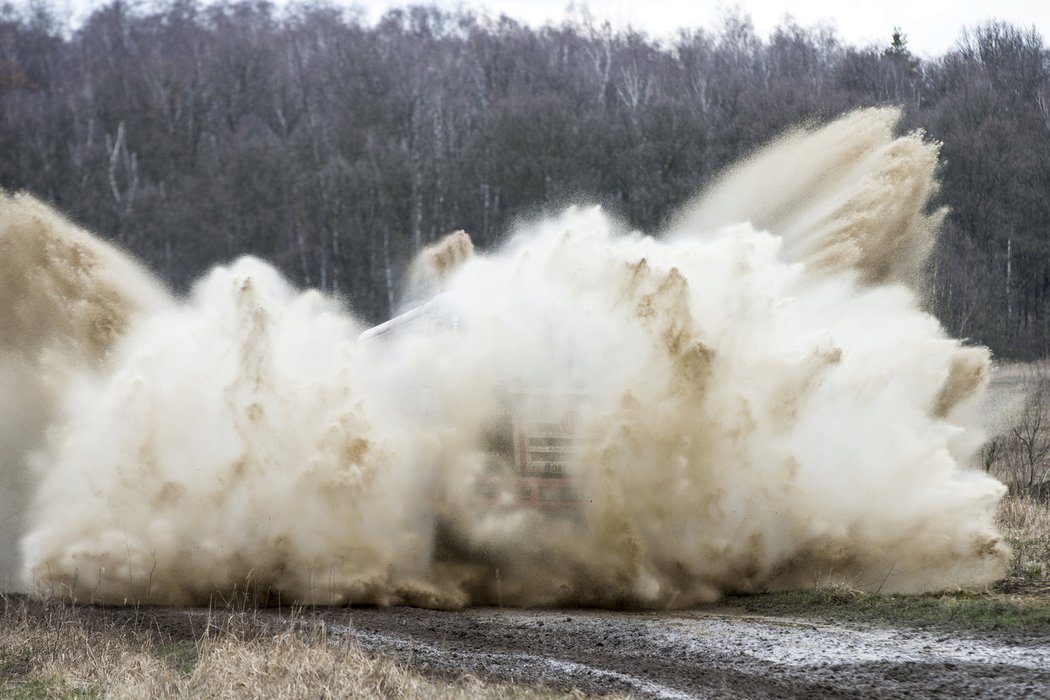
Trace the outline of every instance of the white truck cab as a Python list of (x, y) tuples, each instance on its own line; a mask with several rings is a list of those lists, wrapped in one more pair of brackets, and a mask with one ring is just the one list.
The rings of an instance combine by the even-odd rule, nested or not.
[[(571, 477), (574, 471), (572, 462), (580, 425), (578, 405), (586, 397), (580, 392), (500, 381), (492, 388), (499, 398), (501, 408), (487, 426), (481, 439), (488, 455), (484, 472), (476, 481), (477, 493), (494, 508), (551, 511), (571, 511), (579, 507), (579, 502)], [(369, 343), (383, 343), (403, 334), (435, 335), (460, 333), (462, 323), (454, 293), (445, 292), (361, 333), (359, 340)], [(431, 390), (425, 386), (420, 389), (419, 405), (424, 409), (437, 403), (426, 393)]]

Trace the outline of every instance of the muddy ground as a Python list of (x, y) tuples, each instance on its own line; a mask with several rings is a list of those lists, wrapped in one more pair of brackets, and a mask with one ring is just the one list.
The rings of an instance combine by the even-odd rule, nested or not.
[[(249, 617), (262, 635), (288, 625), (289, 619), (311, 627), (324, 625), (331, 640), (353, 640), (372, 653), (395, 656), (412, 669), (444, 678), (470, 673), (483, 677), (597, 694), (616, 693), (655, 698), (718, 697), (778, 698), (801, 697), (852, 698), (904, 697), (985, 698), (1050, 697), (1050, 639), (994, 633), (966, 634), (933, 629), (892, 629), (864, 623), (822, 622), (751, 614), (732, 604), (698, 610), (671, 612), (548, 611), (485, 608), (446, 612), (407, 608), (318, 609), (288, 613), (271, 609)], [(90, 614), (108, 617), (110, 622), (154, 629), (170, 639), (198, 639), (217, 614), (206, 610), (94, 608)]]

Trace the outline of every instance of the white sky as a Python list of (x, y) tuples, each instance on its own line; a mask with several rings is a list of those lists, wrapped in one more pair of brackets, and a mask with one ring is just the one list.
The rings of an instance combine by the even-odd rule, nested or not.
[[(461, 7), (486, 11), (493, 16), (506, 14), (535, 27), (549, 22), (560, 23), (570, 12), (579, 17), (579, 8), (585, 7), (596, 20), (609, 20), (616, 26), (630, 24), (658, 37), (666, 37), (685, 27), (714, 27), (726, 12), (735, 7), (750, 15), (760, 36), (764, 37), (789, 14), (805, 28), (820, 23), (831, 23), (845, 42), (855, 46), (888, 44), (895, 26), (901, 27), (913, 52), (925, 56), (940, 55), (952, 47), (960, 37), (964, 28), (972, 28), (992, 18), (1005, 20), (1023, 28), (1035, 26), (1046, 42), (1050, 43), (1050, 2), (1045, 0), (877, 0), (627, 0), (330, 0), (335, 3), (363, 8), (367, 19), (373, 22), (389, 9), (410, 4), (433, 4), (450, 9)], [(71, 8), (75, 22), (102, 4), (104, 0), (49, 0), (55, 8)], [(273, 0), (279, 6), (294, 0)]]
[[(888, 44), (895, 26), (901, 27), (913, 52), (922, 55), (940, 55), (953, 46), (963, 31), (992, 18), (1005, 20), (1022, 27), (1035, 25), (1046, 41), (1050, 34), (1050, 3), (1045, 0), (998, 0), (991, 2), (976, 0), (816, 0), (739, 0), (735, 2), (672, 0), (577, 0), (577, 5), (585, 5), (596, 19), (610, 19), (615, 25), (629, 23), (654, 35), (670, 35), (680, 28), (690, 26), (712, 27), (728, 8), (738, 7), (751, 16), (758, 33), (764, 38), (788, 13), (805, 28), (824, 21), (832, 23), (843, 40), (853, 45)], [(492, 15), (506, 14), (532, 25), (541, 25), (550, 21), (561, 22), (572, 0), (440, 0), (434, 4), (449, 8), (464, 6), (472, 9), (487, 8)], [(406, 4), (397, 0), (356, 0), (355, 4), (365, 7), (368, 19), (375, 21), (387, 9)]]

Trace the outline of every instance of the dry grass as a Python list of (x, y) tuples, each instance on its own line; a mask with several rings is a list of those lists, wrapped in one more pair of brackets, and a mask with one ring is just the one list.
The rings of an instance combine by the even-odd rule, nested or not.
[(1050, 503), (1046, 499), (1023, 495), (1007, 495), (1000, 504), (997, 518), (1001, 531), (1013, 548), (1014, 555), (1008, 577), (1000, 587), (1021, 590), (1028, 592), (1050, 594)]
[(411, 672), (396, 661), (367, 654), (361, 648), (324, 627), (300, 620), (284, 621), (262, 619), (258, 613), (225, 614), (208, 622), (201, 635), (172, 635), (114, 611), (37, 602), (20, 597), (4, 597), (0, 629), (0, 697), (9, 698), (341, 698), (527, 698), (576, 697), (544, 689), (489, 683), (468, 675), (447, 683)]
[(1001, 531), (1013, 548), (1014, 555), (1007, 578), (995, 588), (1002, 591), (1050, 595), (1050, 360), (997, 366), (992, 381), (992, 394), (998, 397), (999, 405), (1010, 407), (1001, 417), (1006, 423), (985, 447), (982, 466), (1008, 486), (1009, 492), (999, 505), (997, 520)]
[(34, 604), (20, 598), (5, 598), (0, 643), (0, 691), (6, 697), (102, 697), (108, 695), (105, 689), (117, 689), (115, 697), (165, 697), (175, 690), (177, 677), (165, 663), (153, 653), (154, 647), (151, 639), (135, 639), (117, 634), (103, 626), (93, 626), (80, 619), (75, 610), (56, 605)]

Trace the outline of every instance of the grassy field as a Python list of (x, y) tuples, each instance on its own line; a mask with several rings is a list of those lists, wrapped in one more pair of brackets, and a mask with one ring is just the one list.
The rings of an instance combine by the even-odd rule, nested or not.
[(392, 660), (370, 656), (357, 646), (304, 617), (281, 617), (260, 611), (202, 613), (198, 624), (186, 624), (184, 617), (160, 622), (156, 615), (128, 609), (80, 607), (31, 600), (21, 596), (3, 596), (0, 623), (0, 697), (17, 699), (58, 698), (475, 698), (529, 698), (580, 697), (544, 689), (486, 682), (470, 676), (448, 679), (427, 678)]

